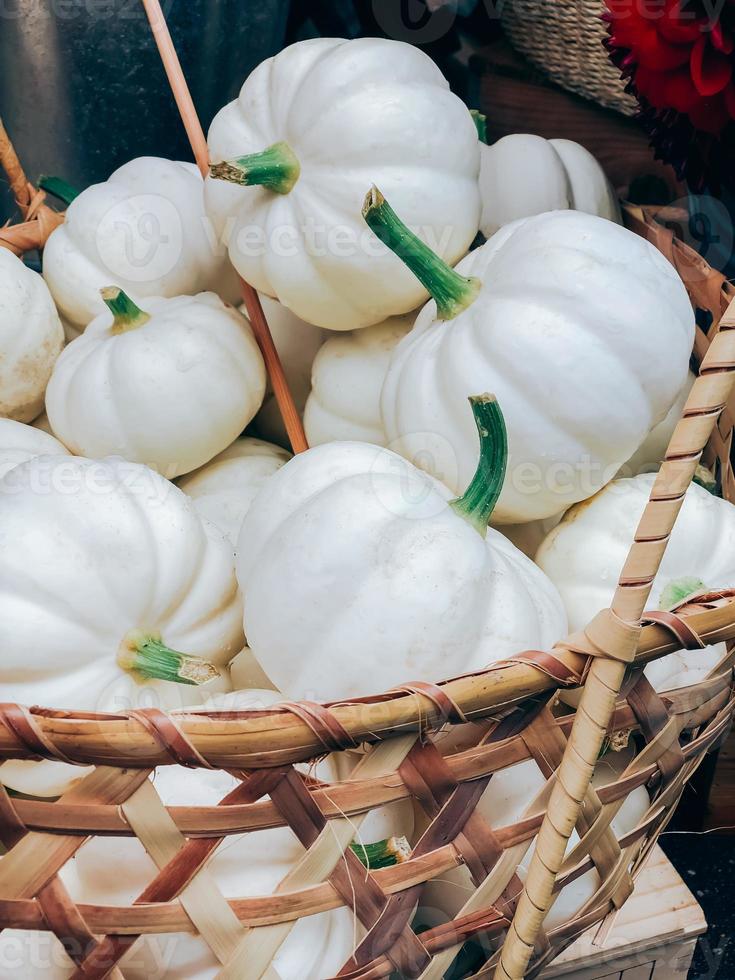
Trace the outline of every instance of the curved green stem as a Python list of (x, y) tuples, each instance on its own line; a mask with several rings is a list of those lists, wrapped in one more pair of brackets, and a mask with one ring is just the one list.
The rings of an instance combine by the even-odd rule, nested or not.
[(659, 609), (664, 610), (674, 609), (686, 599), (695, 594), (701, 592), (706, 591), (707, 588), (701, 580), (692, 576), (686, 576), (679, 579), (673, 580), (666, 585), (661, 593), (659, 601)]
[(470, 112), (476, 127), (479, 139), (482, 143), (487, 144), (487, 127), (486, 116), (479, 110), (475, 109), (471, 109)]
[(68, 206), (79, 195), (80, 191), (75, 188), (63, 179), (55, 176), (42, 175), (39, 179), (38, 183), (40, 188), (46, 191), (59, 199)]
[(364, 866), (370, 870), (393, 866), (409, 859), (411, 850), (406, 837), (392, 837), (378, 842), (366, 844), (358, 843), (351, 843), (350, 848)]
[(132, 631), (125, 638), (118, 654), (118, 663), (123, 669), (135, 672), (145, 678), (164, 680), (187, 685), (200, 685), (219, 676), (219, 672), (215, 666), (201, 658), (173, 650), (162, 643), (160, 636), (139, 631)]
[(112, 313), (114, 319), (112, 329), (112, 334), (120, 334), (138, 328), (150, 320), (150, 315), (141, 310), (125, 292), (115, 285), (100, 290), (100, 294), (107, 307)]
[(264, 150), (227, 161), (210, 165), (210, 173), (213, 178), (227, 181), (246, 186), (259, 185), (279, 194), (288, 194), (296, 183), (300, 175), (300, 162), (287, 142), (277, 142)]
[(475, 278), (467, 278), (460, 275), (438, 256), (412, 232), (405, 225), (385, 200), (380, 191), (374, 185), (365, 198), (362, 213), (367, 224), (381, 241), (400, 258), (427, 290), (437, 304), (437, 315), (440, 320), (452, 319), (474, 302), (481, 288), (481, 282)]
[(469, 398), (480, 438), (480, 454), (477, 469), (468, 488), (462, 496), (451, 501), (449, 505), (485, 538), (487, 531), (487, 526), (502, 489), (507, 466), (508, 450), (507, 433), (503, 416), (494, 395), (486, 394)]

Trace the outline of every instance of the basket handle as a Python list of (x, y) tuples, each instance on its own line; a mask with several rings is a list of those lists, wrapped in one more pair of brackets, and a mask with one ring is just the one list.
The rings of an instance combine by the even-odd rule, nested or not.
[[(209, 174), (209, 160), (206, 140), (159, 0), (142, 0), (152, 33), (195, 158), (203, 178)], [(295, 404), (257, 292), (250, 284), (238, 276), (243, 298), (254, 334), (261, 351), (277, 403), (294, 453), (309, 449), (301, 419)]]
[(528, 875), (494, 974), (495, 980), (521, 980), (525, 976), (542, 923), (551, 904), (552, 890), (589, 785), (629, 662), (633, 659), (641, 628), (641, 617), (672, 530), (702, 452), (713, 431), (718, 418), (735, 388), (735, 300), (731, 301), (706, 354), (680, 420), (674, 432), (624, 566), (610, 608), (593, 620), (583, 635), (593, 658), (564, 756), (559, 767)]

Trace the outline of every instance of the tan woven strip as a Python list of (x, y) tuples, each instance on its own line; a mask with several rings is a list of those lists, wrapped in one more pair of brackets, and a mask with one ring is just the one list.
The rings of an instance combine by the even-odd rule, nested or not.
[(347, 748), (354, 748), (359, 744), (346, 730), (330, 709), (316, 702), (304, 701), (300, 702), (279, 702), (278, 707), (289, 711), (297, 716), (312, 730), (327, 752), (337, 751)]
[(13, 735), (21, 748), (25, 749), (31, 759), (39, 760), (45, 758), (55, 760), (74, 765), (75, 761), (66, 756), (44, 733), (28, 709), (15, 703), (0, 703), (0, 720)]
[[(210, 873), (204, 868), (200, 868), (196, 875), (180, 893), (178, 899), (196, 928), (217, 958), (223, 963), (236, 947), (243, 934), (243, 929)], [(121, 806), (126, 818), (157, 867), (163, 868), (185, 847), (186, 841), (174, 823), (150, 780), (146, 780), (139, 789)]]

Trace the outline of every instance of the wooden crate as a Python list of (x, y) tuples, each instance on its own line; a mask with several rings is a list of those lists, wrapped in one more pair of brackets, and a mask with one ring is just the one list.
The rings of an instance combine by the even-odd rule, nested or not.
[(686, 980), (698, 937), (706, 932), (707, 926), (703, 912), (696, 900), (658, 845), (638, 876), (634, 893), (619, 913), (612, 919), (587, 931), (566, 950), (541, 974), (542, 978), (564, 977), (568, 980)]

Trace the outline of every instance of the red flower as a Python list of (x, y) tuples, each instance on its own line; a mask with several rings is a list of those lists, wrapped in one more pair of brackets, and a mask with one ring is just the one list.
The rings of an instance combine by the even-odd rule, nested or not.
[(673, 110), (687, 117), (694, 129), (716, 136), (735, 118), (735, 81), (733, 77), (735, 58), (735, 0), (725, 0), (717, 19), (712, 15), (713, 5), (702, 0), (607, 0), (609, 33), (607, 44), (611, 56), (631, 83), (631, 88), (644, 104), (658, 112)]

